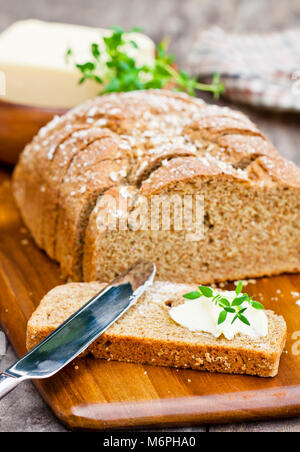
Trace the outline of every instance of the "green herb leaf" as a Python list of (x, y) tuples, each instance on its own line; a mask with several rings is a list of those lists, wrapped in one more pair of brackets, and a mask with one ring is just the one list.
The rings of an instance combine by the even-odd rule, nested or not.
[(238, 314), (236, 314), (233, 319), (231, 323), (232, 324), (237, 320), (238, 316)]
[(243, 302), (243, 300), (240, 300), (236, 298), (236, 299), (233, 300), (231, 304), (233, 306), (238, 306), (242, 304)]
[(97, 59), (98, 59), (100, 55), (99, 45), (96, 43), (92, 43), (91, 46), (91, 50), (92, 54), (96, 60)]
[(135, 41), (131, 40), (130, 39), (130, 43), (131, 43), (133, 47), (137, 49), (138, 47), (137, 43)]
[(236, 295), (239, 295), (241, 293), (242, 289), (242, 283), (243, 282), (239, 281), (236, 288), (235, 293), (236, 291)]
[(65, 54), (65, 60), (66, 64), (68, 64), (70, 60), (70, 59), (73, 55), (72, 49), (70, 48), (68, 48)]
[[(219, 293), (214, 294), (214, 292), (212, 288), (205, 286), (198, 286), (200, 292), (194, 291), (187, 294), (183, 295), (185, 298), (192, 299), (200, 298), (203, 294), (206, 298), (211, 298), (211, 302), (223, 309), (220, 313), (218, 320), (218, 324), (223, 323), (226, 319), (228, 313), (235, 314), (230, 324), (232, 324), (238, 319), (243, 323), (250, 326), (250, 323), (246, 316), (244, 315), (250, 305), (256, 309), (264, 309), (263, 305), (259, 302), (253, 301), (253, 297), (250, 297), (246, 294), (242, 294), (241, 296), (237, 296), (230, 304), (230, 301)], [(237, 288), (236, 293), (240, 294), (242, 289), (241, 284), (238, 284)], [(245, 301), (249, 304), (243, 307), (242, 305)]]
[[(129, 56), (124, 49), (124, 44), (135, 49), (139, 46), (134, 40), (127, 40), (125, 31), (120, 27), (115, 26), (111, 28), (113, 34), (102, 38), (102, 45), (95, 43), (91, 43), (91, 61), (81, 64), (74, 64), (81, 73), (79, 84), (83, 83), (87, 80), (92, 80), (103, 86), (105, 79), (106, 87), (102, 86), (100, 94), (116, 91), (116, 92), (137, 90), (142, 89), (161, 89), (166, 87), (167, 85), (174, 86), (174, 90), (186, 92), (193, 96), (195, 95), (197, 90), (211, 91), (217, 98), (224, 88), (220, 80), (220, 76), (215, 74), (211, 84), (206, 84), (198, 83), (196, 79), (191, 77), (184, 71), (178, 70), (173, 67), (174, 56), (167, 53), (168, 45), (166, 38), (158, 44), (156, 51), (157, 56), (152, 64), (142, 66), (138, 67), (135, 59)], [(71, 48), (66, 51), (66, 61), (71, 55), (75, 59)], [(134, 27), (131, 31), (138, 32), (142, 30)], [(105, 54), (99, 50), (104, 44)], [(103, 79), (99, 74), (100, 67), (103, 74)]]
[(83, 64), (76, 64), (76, 67), (83, 73), (94, 70), (95, 68), (95, 64), (92, 62), (87, 62)]
[(230, 302), (225, 298), (221, 298), (218, 300), (220, 304), (227, 306), (230, 306)]
[(250, 326), (250, 323), (246, 317), (241, 314), (239, 315), (238, 316), (239, 320), (243, 322), (245, 324), (249, 326)]
[(221, 311), (219, 316), (218, 319), (218, 325), (222, 324), (226, 319), (227, 317), (227, 312), (225, 311)]
[(200, 297), (201, 297), (201, 293), (197, 291), (193, 291), (189, 293), (183, 295), (184, 298), (190, 299), (194, 300), (192, 299), (196, 299)]
[(260, 303), (256, 301), (252, 301), (251, 304), (254, 309), (263, 310), (264, 308), (264, 306)]
[(121, 82), (120, 81), (118, 78), (112, 78), (108, 84), (105, 89), (105, 92), (109, 93), (110, 92), (117, 92), (119, 91)]
[(210, 287), (202, 286), (198, 286), (200, 290), (200, 291), (205, 297), (209, 298), (213, 297), (213, 291)]
[(98, 75), (94, 75), (93, 78), (96, 82), (101, 83), (103, 83), (103, 81)]
[(248, 296), (249, 295), (245, 294), (239, 297), (234, 299), (231, 304), (233, 306), (237, 306), (241, 305), (244, 301), (248, 300)]
[(124, 33), (124, 29), (118, 26), (112, 26), (109, 28), (113, 31), (114, 31), (115, 34), (122, 34)]
[(224, 307), (224, 310), (227, 312), (231, 313), (235, 313), (236, 312), (234, 308), (229, 307), (225, 306), (227, 307)]

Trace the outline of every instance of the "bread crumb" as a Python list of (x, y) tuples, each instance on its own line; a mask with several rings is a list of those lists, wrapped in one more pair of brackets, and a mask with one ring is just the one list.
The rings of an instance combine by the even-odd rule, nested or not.
[[(241, 280), (243, 286), (247, 286), (248, 285), (248, 281), (246, 280)], [(240, 281), (234, 281), (234, 285), (237, 286), (239, 282)]]
[[(243, 285), (243, 286), (247, 286), (249, 284), (255, 284), (256, 282), (256, 280), (254, 279), (247, 279), (245, 280), (241, 280), (241, 281)], [(240, 281), (234, 281), (234, 285), (237, 286), (239, 282)]]
[(21, 241), (21, 245), (24, 245), (25, 246), (29, 244), (29, 241), (26, 239), (22, 239)]

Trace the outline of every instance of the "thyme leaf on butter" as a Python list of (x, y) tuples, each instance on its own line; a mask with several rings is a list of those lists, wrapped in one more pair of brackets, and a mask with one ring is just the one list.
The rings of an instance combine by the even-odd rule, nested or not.
[[(91, 43), (91, 55), (89, 61), (80, 64), (75, 62), (75, 56), (71, 48), (68, 49), (65, 56), (68, 63), (72, 59), (76, 67), (80, 73), (79, 84), (83, 83), (87, 80), (91, 80), (103, 86), (98, 95), (110, 92), (117, 92), (147, 89), (161, 89), (166, 87), (178, 91), (183, 91), (193, 96), (199, 91), (210, 91), (217, 99), (224, 90), (224, 84), (221, 82), (219, 73), (214, 75), (211, 84), (199, 83), (196, 78), (191, 77), (185, 71), (177, 70), (174, 64), (174, 56), (168, 53), (168, 43), (166, 39), (162, 41), (157, 45), (155, 58), (153, 64), (138, 66), (134, 58), (131, 56), (130, 47), (137, 49), (138, 45), (135, 41), (126, 39), (126, 33), (121, 27), (111, 27), (112, 34), (102, 38), (102, 43)], [(142, 30), (139, 28), (133, 28), (130, 32), (137, 32)]]
[(182, 296), (188, 299), (196, 299), (200, 297), (201, 297), (201, 296), (200, 292), (195, 291), (191, 291), (193, 292), (190, 292)]
[(245, 314), (249, 306), (247, 307), (242, 307), (243, 303), (247, 303), (255, 309), (259, 310), (263, 310), (264, 306), (260, 303), (256, 301), (246, 293), (242, 293), (242, 283), (243, 282), (239, 281), (236, 288), (235, 293), (236, 297), (231, 301), (226, 298), (222, 295), (218, 294), (214, 295), (213, 289), (209, 287), (205, 286), (198, 286), (199, 291), (193, 291), (183, 295), (184, 298), (192, 300), (199, 298), (203, 296), (211, 300), (215, 304), (222, 308), (218, 318), (218, 325), (224, 323), (227, 318), (227, 314), (230, 313), (235, 314), (232, 320), (231, 324), (233, 324), (237, 319), (250, 327), (250, 323)]

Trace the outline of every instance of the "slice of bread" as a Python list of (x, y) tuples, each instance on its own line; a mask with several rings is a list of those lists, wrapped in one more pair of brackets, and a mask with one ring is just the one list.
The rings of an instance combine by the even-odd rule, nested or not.
[(59, 193), (65, 175), (71, 163), (76, 156), (85, 151), (88, 146), (95, 141), (100, 139), (104, 133), (102, 129), (96, 127), (90, 128), (82, 124), (78, 124), (77, 127), (68, 127), (67, 125), (61, 133), (59, 144), (53, 145), (48, 160), (40, 170), (44, 178), (43, 191), (44, 196), (41, 208), (42, 226), (42, 231), (45, 249), (50, 257), (56, 258), (55, 251), (55, 235), (57, 220)]
[[(182, 294), (195, 290), (195, 286), (158, 281), (154, 283), (130, 310), (91, 345), (85, 353), (90, 352), (96, 358), (100, 358), (128, 362), (177, 367), (216, 372), (255, 375), (263, 377), (272, 377), (277, 374), (280, 358), (286, 339), (286, 325), (283, 318), (271, 311), (266, 311), (269, 325), (268, 336), (254, 339), (242, 334), (236, 335), (234, 339), (228, 340), (222, 336), (217, 339), (209, 333), (193, 332), (175, 323), (171, 318), (168, 312), (171, 306), (183, 302)], [(27, 330), (27, 346), (29, 350), (36, 345), (106, 285), (95, 281), (89, 283), (72, 283), (55, 287), (43, 298), (39, 306), (29, 320)]]
[[(117, 183), (109, 175), (114, 174), (119, 181), (122, 177), (122, 173), (126, 175), (127, 165), (126, 159), (108, 160), (108, 159), (92, 166), (83, 168), (81, 173), (77, 173), (75, 177), (72, 173), (65, 178), (65, 182), (61, 185), (60, 190), (58, 208), (58, 217), (56, 229), (56, 258), (60, 262), (65, 275), (69, 275), (73, 281), (78, 281), (82, 280), (82, 262), (84, 234), (90, 215), (99, 196)], [(68, 240), (64, 239), (68, 236)]]

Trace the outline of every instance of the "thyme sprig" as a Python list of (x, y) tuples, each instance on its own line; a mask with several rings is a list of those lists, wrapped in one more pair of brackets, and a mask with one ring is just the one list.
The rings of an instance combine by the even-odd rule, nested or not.
[[(156, 56), (152, 65), (146, 65), (138, 66), (134, 58), (128, 55), (125, 49), (124, 45), (131, 46), (136, 49), (138, 45), (135, 41), (126, 39), (126, 33), (121, 27), (111, 27), (112, 31), (111, 36), (103, 37), (103, 42), (101, 46), (97, 43), (91, 43), (91, 58), (87, 62), (80, 64), (75, 62), (75, 55), (70, 47), (66, 52), (66, 61), (69, 62), (71, 58), (80, 73), (79, 85), (83, 83), (87, 80), (91, 80), (103, 86), (98, 95), (106, 93), (147, 89), (161, 89), (166, 87), (170, 87), (177, 91), (183, 91), (193, 96), (195, 96), (197, 90), (212, 92), (217, 99), (224, 90), (224, 85), (220, 80), (219, 74), (215, 74), (211, 84), (199, 83), (196, 78), (191, 77), (184, 71), (176, 69), (174, 65), (174, 56), (168, 53), (168, 43), (166, 39), (159, 43), (156, 49)], [(140, 31), (140, 29), (134, 28), (130, 32)], [(105, 52), (99, 49), (105, 48)]]
[(220, 294), (215, 295), (212, 288), (205, 286), (198, 286), (199, 291), (193, 291), (183, 295), (184, 298), (193, 300), (199, 298), (203, 296), (211, 300), (215, 304), (219, 306), (222, 310), (219, 315), (218, 321), (218, 325), (222, 324), (226, 320), (228, 313), (235, 314), (231, 323), (232, 324), (238, 319), (246, 325), (250, 326), (250, 323), (245, 314), (248, 308), (243, 306), (244, 303), (247, 303), (255, 309), (260, 310), (264, 309), (264, 306), (260, 303), (256, 301), (246, 293), (242, 293), (242, 283), (243, 282), (239, 281), (236, 288), (235, 293), (235, 298), (231, 302), (227, 298)]

